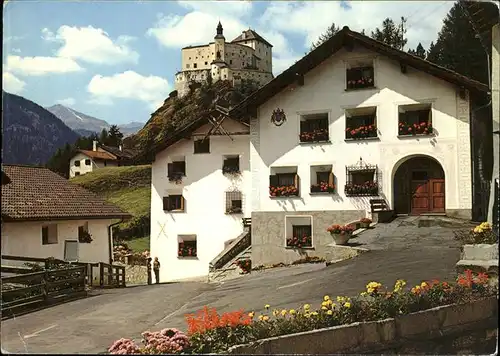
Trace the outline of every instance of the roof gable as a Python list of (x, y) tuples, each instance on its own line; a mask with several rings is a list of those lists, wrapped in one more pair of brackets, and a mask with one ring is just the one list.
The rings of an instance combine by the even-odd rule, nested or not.
[(107, 202), (95, 194), (71, 182), (46, 168), (40, 167), (12, 165), (4, 165), (3, 170), (11, 180), (9, 184), (2, 186), (2, 220), (11, 221), (22, 221), (80, 219), (104, 219), (127, 218), (131, 216), (114, 205)]
[(245, 116), (248, 108), (254, 109), (267, 101), (290, 85), (297, 81), (300, 77), (312, 70), (324, 61), (336, 53), (345, 46), (354, 45), (360, 45), (372, 51), (401, 62), (417, 70), (423, 71), (438, 78), (458, 86), (463, 87), (472, 91), (486, 92), (490, 91), (487, 85), (425, 60), (421, 58), (396, 49), (386, 44), (351, 30), (346, 25), (342, 30), (298, 61), (286, 70), (244, 100), (230, 111), (230, 115), (236, 117)]
[[(271, 47), (273, 47), (272, 44), (271, 44), (260, 35), (253, 30), (249, 29), (245, 31), (232, 41), (230, 42), (239, 42), (243, 41), (254, 40), (262, 42)], [(245, 35), (243, 38), (243, 34)]]

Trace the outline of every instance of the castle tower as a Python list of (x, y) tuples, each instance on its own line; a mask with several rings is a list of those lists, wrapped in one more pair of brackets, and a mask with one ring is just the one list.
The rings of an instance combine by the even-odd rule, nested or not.
[(223, 28), (221, 23), (220, 20), (216, 29), (216, 35), (214, 38), (215, 45), (214, 60), (219, 61), (224, 61), (225, 59), (225, 38), (223, 34)]

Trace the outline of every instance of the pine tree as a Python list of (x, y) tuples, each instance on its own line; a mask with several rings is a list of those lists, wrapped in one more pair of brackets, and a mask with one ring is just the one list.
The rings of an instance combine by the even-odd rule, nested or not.
[(411, 49), (408, 50), (408, 53), (419, 57), (423, 59), (426, 59), (426, 55), (427, 53), (421, 43), (420, 44), (420, 41), (415, 50)]
[(108, 132), (108, 136), (105, 144), (113, 147), (117, 147), (122, 144), (123, 135), (120, 131), (117, 125), (111, 125), (109, 130)]
[(371, 32), (371, 37), (376, 40), (383, 42), (397, 49), (402, 50), (407, 43), (406, 32), (405, 26), (407, 19), (401, 16), (401, 20), (400, 24), (396, 25), (392, 19), (388, 18), (385, 19), (382, 24), (382, 29), (377, 28)]
[[(484, 83), (488, 83), (487, 53), (491, 51), (491, 31), (485, 39), (484, 43), (478, 38), (468, 14), (462, 6), (464, 1), (460, 0), (452, 7), (443, 22), (443, 25), (435, 45), (431, 43), (427, 59), (439, 65)], [(483, 7), (486, 12), (498, 10), (493, 3), (477, 2), (477, 5)]]
[(332, 37), (340, 31), (341, 29), (334, 24), (336, 23), (332, 23), (326, 30), (324, 33), (319, 36), (318, 40), (311, 45), (310, 51), (314, 50), (315, 49)]

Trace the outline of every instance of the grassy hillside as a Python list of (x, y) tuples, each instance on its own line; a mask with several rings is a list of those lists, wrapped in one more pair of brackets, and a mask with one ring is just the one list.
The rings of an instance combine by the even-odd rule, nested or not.
[(126, 240), (149, 236), (150, 228), (150, 207), (151, 185), (151, 165), (142, 165), (140, 166), (112, 167), (99, 169), (93, 172), (80, 176), (72, 178), (71, 181), (98, 194), (131, 214), (133, 218), (119, 225), (113, 234), (118, 238)]

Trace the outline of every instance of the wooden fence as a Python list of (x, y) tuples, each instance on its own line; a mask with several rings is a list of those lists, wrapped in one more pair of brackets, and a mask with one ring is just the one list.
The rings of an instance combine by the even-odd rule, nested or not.
[(102, 287), (126, 287), (125, 280), (125, 267), (121, 266), (113, 265), (101, 262), (92, 266), (94, 267), (99, 267), (99, 274), (100, 280), (99, 285)]
[(1, 307), (2, 315), (2, 319), (14, 316), (20, 312), (30, 309), (58, 303), (72, 299), (86, 296), (85, 284), (86, 282), (86, 266), (76, 266), (62, 269), (46, 270), (38, 272), (22, 273), (14, 276), (4, 277), (1, 278), (2, 286), (2, 302)]

